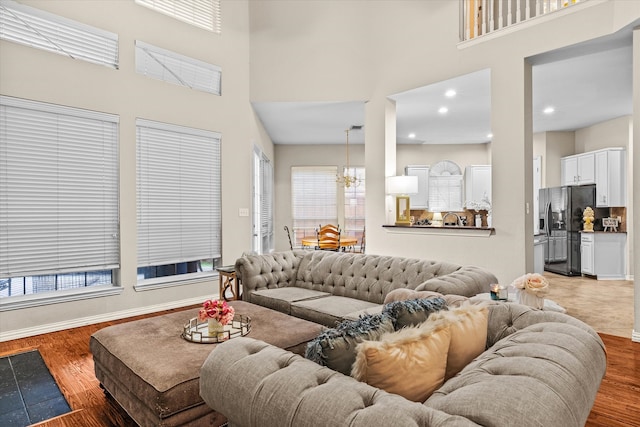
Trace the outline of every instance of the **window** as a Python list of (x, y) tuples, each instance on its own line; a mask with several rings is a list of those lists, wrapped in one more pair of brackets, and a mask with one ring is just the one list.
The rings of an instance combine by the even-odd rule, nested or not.
[(220, 0), (183, 0), (179, 1), (173, 0), (134, 0), (138, 4), (147, 7), (151, 9), (187, 23), (219, 34), (221, 31), (221, 19)]
[(445, 160), (437, 163), (430, 169), (429, 176), (429, 193), (428, 198), (429, 202), (429, 211), (433, 212), (462, 211), (462, 182), (463, 178), (461, 170), (457, 164), (453, 162)]
[(220, 166), (220, 134), (213, 132), (139, 119), (136, 121), (137, 137), (137, 210), (138, 234), (138, 280), (143, 280), (190, 273), (209, 272), (219, 263), (221, 256), (221, 189)]
[(365, 225), (365, 168), (361, 167), (352, 167), (348, 170), (344, 168), (344, 173), (358, 178), (359, 185), (344, 188), (344, 209), (345, 223), (343, 231), (348, 236), (357, 238), (360, 243), (362, 240), (362, 236)]
[(99, 64), (118, 68), (118, 35), (43, 11), (8, 0), (2, 0), (0, 4), (0, 38), (67, 56), (73, 59), (80, 59)]
[(258, 253), (268, 253), (274, 250), (273, 216), (273, 167), (271, 162), (257, 147), (254, 151), (254, 167), (253, 172), (254, 176), (253, 193), (254, 191), (253, 204), (254, 217), (253, 220), (254, 234), (253, 250)]
[(337, 203), (337, 185), (336, 180), (337, 166), (313, 166), (311, 167), (292, 167), (291, 178), (292, 197), (293, 239), (294, 246), (301, 246), (301, 240), (305, 237), (315, 237), (315, 230), (322, 224), (338, 224)]
[(111, 283), (111, 270), (119, 267), (118, 180), (118, 117), (113, 115), (8, 97), (0, 95), (0, 225), (0, 296), (4, 297)]
[(136, 70), (139, 73), (149, 77), (194, 89), (219, 95), (221, 94), (221, 68), (217, 66), (136, 40), (135, 52)]

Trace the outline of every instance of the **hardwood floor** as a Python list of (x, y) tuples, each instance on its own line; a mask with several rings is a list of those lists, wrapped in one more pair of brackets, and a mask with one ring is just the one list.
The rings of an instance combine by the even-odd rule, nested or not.
[[(96, 331), (107, 326), (148, 316), (140, 316), (132, 318), (86, 326), (58, 332), (0, 343), (0, 356), (11, 354), (35, 348), (39, 349), (44, 359), (74, 412), (37, 424), (43, 427), (98, 427), (119, 426), (127, 427), (135, 425), (128, 415), (114, 402), (106, 397), (94, 375), (93, 362), (89, 349), (89, 337)], [(607, 349), (608, 364), (607, 371), (586, 426), (591, 427), (640, 427), (640, 343), (634, 343), (628, 338), (601, 334)], [(176, 311), (170, 310), (155, 315)]]

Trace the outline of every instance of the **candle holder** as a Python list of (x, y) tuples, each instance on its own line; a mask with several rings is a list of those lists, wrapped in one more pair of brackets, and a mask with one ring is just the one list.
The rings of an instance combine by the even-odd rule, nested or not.
[(490, 290), (490, 296), (492, 300), (500, 301), (504, 301), (508, 300), (508, 289), (505, 287), (498, 284), (492, 284)]

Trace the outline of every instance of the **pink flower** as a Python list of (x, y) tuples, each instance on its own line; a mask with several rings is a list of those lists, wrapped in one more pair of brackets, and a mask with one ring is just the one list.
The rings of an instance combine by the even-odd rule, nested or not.
[(198, 319), (202, 321), (212, 318), (225, 325), (232, 321), (235, 313), (235, 309), (222, 300), (207, 300), (203, 303), (203, 307), (199, 310)]
[(511, 286), (517, 289), (522, 289), (531, 294), (535, 295), (539, 297), (543, 297), (548, 294), (549, 290), (549, 283), (545, 277), (538, 273), (529, 273), (515, 279), (511, 284)]

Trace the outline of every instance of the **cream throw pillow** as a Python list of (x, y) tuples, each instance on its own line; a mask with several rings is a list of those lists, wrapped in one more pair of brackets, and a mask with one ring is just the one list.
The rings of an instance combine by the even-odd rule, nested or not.
[(406, 328), (396, 332), (383, 335), (381, 341), (364, 341), (356, 347), (356, 359), (352, 369), (351, 374), (354, 378), (391, 393), (397, 394), (416, 402), (423, 402), (438, 388), (443, 384), (446, 367), (448, 350), (450, 343), (450, 328), (442, 322), (435, 324), (428, 321), (417, 327)]
[(447, 365), (445, 377), (445, 381), (454, 376), (476, 357), (485, 350), (487, 337), (488, 315), (488, 309), (486, 305), (465, 303), (459, 307), (434, 313), (429, 317), (428, 322), (433, 322), (437, 324), (443, 322), (449, 325), (451, 332), (451, 337), (450, 346), (447, 358)]

